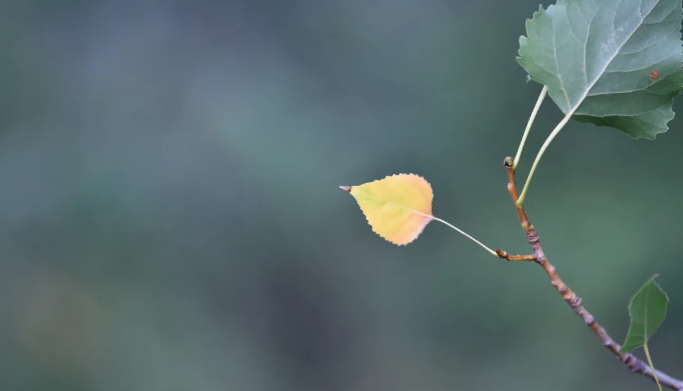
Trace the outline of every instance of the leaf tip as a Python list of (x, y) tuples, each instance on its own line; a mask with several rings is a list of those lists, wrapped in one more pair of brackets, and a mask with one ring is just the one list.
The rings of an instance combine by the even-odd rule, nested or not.
[(347, 192), (351, 192), (351, 186), (339, 186), (339, 188)]

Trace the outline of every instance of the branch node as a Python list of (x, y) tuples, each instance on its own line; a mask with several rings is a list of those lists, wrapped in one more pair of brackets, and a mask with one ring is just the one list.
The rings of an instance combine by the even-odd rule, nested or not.
[(629, 353), (624, 358), (623, 362), (632, 370), (636, 371), (639, 369), (638, 366), (638, 361), (635, 356)]
[(596, 323), (594, 318), (592, 315), (588, 315), (585, 321), (586, 325), (589, 327), (593, 327), (595, 324)]
[(575, 307), (573, 308), (580, 307), (582, 304), (582, 298), (577, 295), (573, 295), (575, 296), (575, 299), (569, 303), (571, 307)]
[[(538, 243), (539, 243), (539, 237), (533, 226), (530, 224), (528, 224), (528, 227), (524, 229), (527, 231), (527, 241), (533, 246)], [(524, 221), (522, 224), (523, 224), (524, 227)]]

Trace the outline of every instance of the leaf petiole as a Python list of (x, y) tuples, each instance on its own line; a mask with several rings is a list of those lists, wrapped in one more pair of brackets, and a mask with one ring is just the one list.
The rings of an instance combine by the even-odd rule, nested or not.
[(562, 129), (569, 121), (577, 108), (573, 108), (569, 113), (568, 112), (559, 124), (555, 127), (542, 146), (539, 151), (536, 157), (528, 176), (522, 191), (519, 197), (517, 202), (517, 206), (522, 206), (524, 202), (531, 180), (534, 174), (538, 164), (545, 151), (549, 145)]
[(524, 147), (527, 138), (530, 130), (537, 114), (546, 96), (548, 91), (548, 87), (544, 86), (539, 96), (535, 106), (533, 110), (529, 119), (521, 141), (516, 155), (513, 162), (513, 169), (516, 169), (517, 166), (521, 157), (522, 151)]
[(493, 250), (482, 243), (470, 235), (446, 221), (436, 217), (430, 216), (433, 220), (437, 221), (453, 229), (463, 235), (477, 244), (493, 255), (497, 257), (498, 257), (498, 254)]
[(659, 389), (659, 391), (663, 391), (658, 377), (657, 372), (653, 364), (649, 351), (648, 347), (647, 340), (646, 340), (643, 346), (649, 365), (654, 375), (654, 377)]

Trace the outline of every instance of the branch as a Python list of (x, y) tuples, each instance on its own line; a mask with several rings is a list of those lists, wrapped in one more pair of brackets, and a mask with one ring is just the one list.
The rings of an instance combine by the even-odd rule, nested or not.
[(509, 261), (535, 261), (537, 257), (533, 254), (529, 255), (510, 255), (506, 252), (498, 249), (494, 252), (501, 258), (506, 259)]
[[(571, 308), (600, 339), (603, 345), (611, 352), (634, 373), (639, 373), (655, 381), (655, 375), (650, 367), (630, 353), (621, 353), (621, 346), (613, 340), (594, 318), (592, 314), (582, 305), (582, 299), (571, 290), (560, 278), (555, 267), (549, 262), (544, 252), (537, 232), (531, 224), (522, 204), (516, 208), (522, 226), (526, 232), (527, 239), (534, 251), (534, 261), (544, 269), (550, 278), (552, 284)], [(509, 175), (508, 189), (516, 206), (519, 198), (515, 180), (515, 171), (512, 158), (508, 157), (503, 161)], [(656, 374), (662, 384), (672, 389), (683, 391), (683, 381), (677, 379), (657, 370)], [(527, 256), (510, 256), (503, 251), (497, 250), (499, 257), (511, 260), (529, 260)]]

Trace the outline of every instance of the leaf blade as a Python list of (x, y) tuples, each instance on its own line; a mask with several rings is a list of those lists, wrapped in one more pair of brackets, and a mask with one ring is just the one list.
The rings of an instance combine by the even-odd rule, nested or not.
[(629, 312), (631, 320), (626, 339), (621, 349), (622, 353), (629, 353), (646, 344), (649, 338), (653, 336), (665, 318), (667, 305), (669, 300), (667, 295), (655, 281), (657, 274), (647, 281), (633, 297), (629, 305)]
[[(668, 129), (667, 124), (673, 116), (672, 99), (682, 91), (683, 55), (680, 30), (683, 13), (680, 0), (564, 0), (558, 0), (557, 4), (549, 6), (545, 11), (542, 6), (526, 24), (527, 36), (521, 36), (518, 62), (529, 74), (530, 78), (549, 87), (550, 96), (564, 113), (579, 121), (617, 128), (635, 138), (643, 137), (651, 139)], [(654, 79), (649, 76), (655, 69), (660, 76)]]
[(397, 174), (375, 181), (356, 186), (341, 186), (342, 189), (348, 191), (356, 200), (372, 229), (376, 233), (386, 240), (397, 245), (406, 245), (417, 239), (424, 229), (434, 218), (432, 214), (433, 191), (430, 184), (423, 177), (413, 174)]

